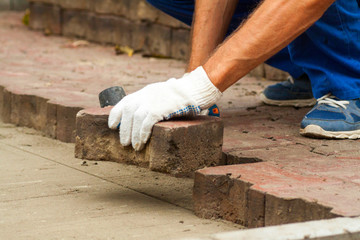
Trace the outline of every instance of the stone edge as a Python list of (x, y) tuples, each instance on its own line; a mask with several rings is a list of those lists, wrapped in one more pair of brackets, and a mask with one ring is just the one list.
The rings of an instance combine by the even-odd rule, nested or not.
[(48, 98), (29, 93), (20, 91), (10, 90), (10, 87), (0, 86), (0, 119), (5, 123), (11, 123), (20, 126), (33, 128), (43, 133), (45, 136), (62, 141), (62, 142), (75, 143), (76, 117), (76, 113), (80, 111), (84, 107), (76, 106), (68, 106), (65, 104), (61, 104)]
[(199, 238), (185, 238), (181, 240), (229, 240), (252, 239), (264, 239), (265, 235), (267, 240), (280, 240), (285, 239), (289, 240), (312, 239), (341, 240), (348, 239), (360, 239), (360, 218), (333, 218), (335, 219), (313, 221), (275, 226), (260, 228), (214, 234), (209, 237)]

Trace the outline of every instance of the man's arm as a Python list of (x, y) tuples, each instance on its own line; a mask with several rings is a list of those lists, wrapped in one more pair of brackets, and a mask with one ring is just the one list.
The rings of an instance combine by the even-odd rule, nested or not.
[(211, 81), (220, 91), (224, 91), (238, 80), (249, 72), (258, 65), (265, 61), (286, 46), (319, 19), (327, 9), (336, 0), (264, 0), (263, 2), (247, 21), (230, 37), (220, 46), (203, 66)]
[(120, 143), (125, 146), (132, 144), (135, 150), (141, 150), (150, 137), (153, 125), (159, 121), (190, 114), (195, 115), (214, 104), (221, 97), (221, 93), (252, 69), (279, 51), (307, 29), (318, 19), (335, 0), (265, 0), (261, 5), (247, 21), (244, 25), (237, 30), (227, 41), (221, 45), (204, 65), (179, 79), (171, 79), (167, 81), (149, 85), (138, 91), (127, 96), (111, 110), (108, 122), (110, 128), (116, 129), (120, 122)]
[(186, 71), (189, 72), (204, 64), (216, 47), (223, 41), (236, 7), (239, 0), (213, 0), (210, 2), (207, 0), (197, 0), (195, 6), (194, 20), (193, 21), (191, 43), (191, 53), (189, 63)]

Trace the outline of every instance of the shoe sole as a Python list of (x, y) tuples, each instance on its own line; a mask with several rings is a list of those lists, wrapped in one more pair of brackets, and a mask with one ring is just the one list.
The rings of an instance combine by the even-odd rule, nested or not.
[(315, 98), (309, 99), (305, 99), (287, 100), (273, 100), (269, 99), (262, 93), (261, 92), (260, 98), (264, 103), (268, 105), (280, 106), (284, 106), (303, 107), (310, 107), (316, 104), (316, 100)]
[(300, 134), (307, 137), (318, 138), (337, 139), (359, 139), (360, 137), (360, 130), (350, 131), (344, 131), (340, 132), (340, 131), (337, 132), (327, 131), (316, 125), (309, 125), (304, 128), (305, 129), (300, 129)]

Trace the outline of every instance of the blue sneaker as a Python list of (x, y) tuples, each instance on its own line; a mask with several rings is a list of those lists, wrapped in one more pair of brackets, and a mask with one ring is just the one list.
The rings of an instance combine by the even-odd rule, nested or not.
[(310, 80), (306, 74), (304, 74), (300, 77), (294, 80), (291, 76), (287, 81), (268, 86), (263, 92), (260, 96), (261, 100), (266, 104), (271, 105), (282, 106), (286, 106), (303, 107), (312, 106), (317, 102), (313, 97)]
[(301, 123), (300, 134), (308, 137), (323, 138), (348, 139), (356, 139), (360, 138), (360, 99), (343, 101), (345, 100), (340, 100), (329, 94), (319, 99), (314, 107), (304, 118)]

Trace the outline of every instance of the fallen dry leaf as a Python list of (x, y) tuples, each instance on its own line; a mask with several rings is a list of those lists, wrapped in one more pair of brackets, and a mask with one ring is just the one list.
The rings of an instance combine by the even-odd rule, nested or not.
[(71, 48), (85, 47), (89, 45), (90, 43), (88, 41), (84, 40), (76, 40), (78, 41), (74, 41), (65, 45), (64, 47)]

